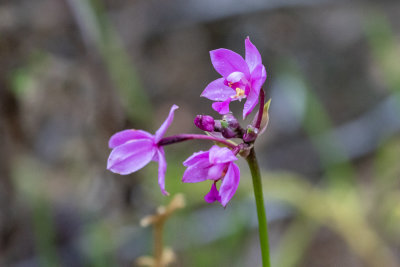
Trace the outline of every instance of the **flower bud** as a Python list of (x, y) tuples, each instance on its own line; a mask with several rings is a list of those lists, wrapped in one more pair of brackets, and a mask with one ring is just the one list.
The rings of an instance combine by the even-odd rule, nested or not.
[(247, 143), (253, 142), (257, 137), (259, 130), (253, 126), (252, 125), (248, 125), (246, 130), (243, 136), (243, 141)]
[(226, 122), (229, 128), (233, 129), (231, 130), (236, 130), (236, 129), (241, 126), (240, 125), (238, 121), (233, 115), (234, 114), (229, 113), (224, 115), (223, 114), (222, 120)]
[(222, 134), (224, 138), (241, 138), (241, 137), (243, 133), (243, 129), (241, 128), (239, 123), (235, 117), (230, 113), (229, 114), (225, 114), (219, 122), (220, 123), (220, 127), (216, 127)]
[(222, 125), (221, 133), (223, 137), (228, 138), (233, 138), (238, 137), (238, 135), (236, 131), (229, 127), (228, 128), (226, 122), (221, 121), (221, 127)]
[(194, 124), (200, 129), (204, 131), (210, 132), (214, 131), (214, 127), (215, 123), (214, 119), (210, 116), (206, 115), (197, 115), (194, 121)]

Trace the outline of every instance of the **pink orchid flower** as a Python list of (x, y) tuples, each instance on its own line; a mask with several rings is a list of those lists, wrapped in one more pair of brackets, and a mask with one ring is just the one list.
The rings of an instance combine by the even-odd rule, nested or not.
[(132, 173), (142, 168), (152, 160), (158, 162), (159, 166), (158, 175), (158, 182), (161, 190), (164, 195), (168, 195), (165, 189), (165, 176), (167, 165), (165, 158), (164, 148), (158, 144), (162, 138), (173, 120), (174, 112), (179, 106), (173, 105), (171, 108), (168, 116), (161, 126), (154, 135), (142, 130), (125, 130), (117, 133), (112, 136), (109, 141), (109, 147), (113, 149), (108, 159), (107, 169), (115, 173), (124, 175)]
[[(205, 201), (210, 203), (216, 201), (218, 201), (225, 207), (235, 193), (238, 187), (240, 179), (240, 171), (237, 165), (232, 162), (238, 159), (231, 150), (225, 147), (220, 147), (215, 145), (208, 151), (204, 152), (202, 151), (195, 153), (182, 164), (187, 167), (183, 175), (183, 182), (188, 183), (195, 183), (207, 180), (212, 180), (213, 182), (210, 192), (204, 197)], [(219, 191), (216, 186), (217, 181), (222, 181)]]
[(243, 111), (243, 118), (247, 117), (258, 103), (258, 99), (261, 88), (265, 81), (267, 76), (265, 68), (262, 63), (261, 55), (255, 46), (251, 42), (248, 36), (245, 40), (245, 59), (237, 53), (227, 49), (217, 49), (210, 52), (211, 61), (215, 69), (222, 77), (210, 83), (200, 95), (214, 101), (219, 101), (212, 104), (213, 109), (222, 114), (227, 114), (229, 111), (229, 106), (230, 102), (247, 98)]

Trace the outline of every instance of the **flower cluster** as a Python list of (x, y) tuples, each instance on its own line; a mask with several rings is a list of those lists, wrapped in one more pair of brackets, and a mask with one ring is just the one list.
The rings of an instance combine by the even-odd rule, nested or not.
[[(107, 170), (124, 175), (132, 173), (142, 168), (152, 160), (158, 162), (159, 167), (158, 176), (158, 182), (162, 193), (166, 195), (169, 193), (165, 190), (165, 175), (167, 166), (163, 146), (189, 140), (197, 139), (210, 140), (216, 143), (207, 151), (196, 152), (182, 164), (187, 168), (183, 175), (182, 181), (186, 183), (196, 183), (208, 180), (212, 182), (210, 191), (204, 197), (205, 201), (210, 203), (216, 201), (220, 202), (225, 207), (237, 190), (240, 179), (240, 169), (234, 162), (238, 159), (238, 154), (245, 157), (252, 147), (258, 135), (262, 133), (267, 126), (269, 101), (264, 105), (265, 100), (262, 86), (266, 79), (266, 70), (262, 63), (260, 53), (247, 36), (245, 40), (245, 59), (238, 54), (228, 49), (218, 49), (210, 52), (211, 61), (215, 69), (222, 77), (210, 83), (200, 95), (214, 101), (212, 108), (222, 115), (221, 120), (216, 120), (212, 117), (207, 115), (197, 115), (193, 123), (208, 134), (180, 134), (167, 137), (163, 136), (173, 120), (174, 112), (178, 107), (174, 104), (170, 110), (168, 117), (154, 135), (141, 130), (125, 130), (117, 133), (110, 138), (109, 146), (112, 150), (108, 160)], [(245, 128), (241, 127), (237, 119), (229, 110), (230, 101), (240, 100), (247, 98), (243, 110), (243, 118), (247, 117), (259, 102), (259, 108), (252, 123)], [(237, 144), (233, 142), (232, 138), (240, 139), (241, 143)], [(217, 182), (221, 182), (218, 189)]]

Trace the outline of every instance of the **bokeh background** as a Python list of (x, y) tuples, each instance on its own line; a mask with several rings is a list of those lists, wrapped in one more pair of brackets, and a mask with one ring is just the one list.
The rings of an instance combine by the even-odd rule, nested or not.
[[(262, 172), (269, 224), (273, 266), (283, 267), (298, 266), (400, 266), (400, 1), (268, 0), (231, 1), (193, 0), (2, 0), (0, 7), (0, 266), (132, 266), (138, 257), (152, 254), (152, 230), (139, 225), (140, 220), (172, 199), (161, 195), (156, 181), (157, 165), (153, 163), (136, 173), (126, 176), (115, 175), (105, 169), (109, 151), (106, 143), (112, 134), (125, 128), (141, 128), (153, 133), (165, 118), (172, 103), (180, 106), (168, 134), (201, 132), (192, 125), (195, 114), (218, 116), (211, 108), (211, 101), (198, 97), (207, 84), (218, 76), (210, 63), (208, 51), (222, 47), (244, 54), (244, 39), (248, 35), (261, 52), (269, 76), (264, 88), (272, 100), (269, 129), (256, 143)], [(181, 162), (195, 151), (207, 149), (211, 145), (203, 140), (166, 147), (168, 166), (166, 184), (171, 196), (183, 191), (186, 197), (186, 207), (176, 212), (165, 225), (165, 244), (176, 252), (176, 262), (171, 266), (261, 266), (255, 208), (248, 169), (244, 161), (240, 159), (241, 183), (238, 191), (226, 209), (217, 204), (207, 204), (202, 200), (210, 184), (182, 184), (181, 179), (184, 168)], [(240, 113), (240, 103), (234, 103), (233, 110)]]

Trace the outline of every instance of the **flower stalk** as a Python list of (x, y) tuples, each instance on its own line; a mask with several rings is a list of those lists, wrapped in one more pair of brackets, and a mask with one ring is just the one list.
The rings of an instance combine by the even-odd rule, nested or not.
[(262, 183), (260, 170), (256, 156), (254, 148), (252, 148), (247, 158), (246, 159), (250, 169), (252, 178), (254, 194), (255, 198), (258, 220), (259, 230), (259, 235), (261, 251), (262, 259), (262, 267), (270, 267), (269, 243), (267, 221), (264, 203), (263, 196)]
[(234, 144), (224, 139), (219, 138), (207, 135), (197, 134), (181, 134), (173, 136), (167, 137), (166, 137), (160, 140), (158, 144), (159, 146), (163, 146), (172, 144), (189, 140), (199, 139), (200, 140), (208, 140), (216, 142), (224, 145), (233, 149), (236, 147)]

